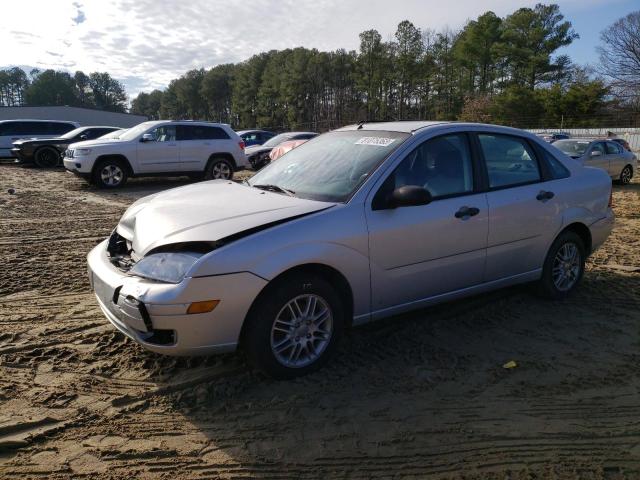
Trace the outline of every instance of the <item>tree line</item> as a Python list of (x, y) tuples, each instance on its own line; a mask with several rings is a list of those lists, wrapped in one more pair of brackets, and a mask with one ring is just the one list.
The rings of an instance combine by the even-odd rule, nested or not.
[[(524, 128), (598, 126), (604, 123), (619, 126), (640, 126), (640, 11), (632, 12), (603, 31), (599, 66), (593, 70), (574, 64), (568, 56), (558, 54), (559, 50), (579, 38), (556, 4), (537, 4), (534, 8), (521, 8), (502, 18), (489, 10), (458, 30), (446, 29), (439, 31), (419, 28), (407, 20), (401, 22), (392, 37), (387, 40), (375, 29), (360, 32), (358, 50), (349, 51), (342, 49), (326, 52), (301, 47), (260, 53), (242, 62), (192, 70), (171, 81), (166, 89), (140, 93), (131, 102), (130, 111), (154, 119), (164, 118), (213, 120), (232, 124), (236, 128), (302, 129), (322, 131), (352, 122), (382, 120), (459, 120), (498, 123)], [(0, 71), (0, 105), (77, 105), (117, 111), (126, 111), (127, 98), (122, 84), (106, 73), (71, 73), (52, 70), (25, 72), (18, 68)]]
[(461, 30), (422, 30), (407, 20), (400, 23), (392, 39), (385, 41), (377, 30), (361, 32), (359, 50), (322, 52), (315, 49), (297, 48), (260, 53), (241, 63), (219, 65), (210, 69), (191, 70), (170, 82), (168, 88), (140, 94), (132, 101), (131, 111), (154, 118), (192, 118), (226, 122), (238, 127), (261, 127), (277, 129), (307, 129), (322, 130), (361, 120), (420, 119), (482, 121), (508, 124), (520, 127), (557, 126), (595, 126), (606, 116), (631, 108), (629, 103), (617, 101), (604, 78), (573, 64), (568, 56), (556, 54), (560, 48), (571, 44), (578, 36), (557, 5), (538, 4), (533, 8), (521, 8), (503, 18), (490, 11), (469, 22)]
[(27, 74), (24, 70), (18, 67), (0, 70), (0, 106), (48, 106), (65, 105), (119, 112), (127, 112), (127, 96), (123, 84), (106, 72), (93, 72), (88, 75), (81, 71), (77, 71), (72, 75), (67, 72), (50, 69), (42, 71), (34, 69)]

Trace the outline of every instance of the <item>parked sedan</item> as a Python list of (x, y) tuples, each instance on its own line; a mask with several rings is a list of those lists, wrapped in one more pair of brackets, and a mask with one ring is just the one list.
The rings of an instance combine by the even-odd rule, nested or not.
[(606, 171), (612, 179), (619, 181), (622, 184), (628, 184), (631, 180), (637, 168), (637, 157), (631, 152), (626, 150), (618, 143), (611, 140), (595, 139), (570, 139), (566, 140), (560, 140), (552, 144), (557, 148), (564, 153), (577, 160), (586, 166), (591, 166), (600, 168)]
[(291, 378), (317, 369), (333, 354), (345, 328), (414, 309), (519, 283), (536, 282), (530, 287), (553, 299), (563, 299), (576, 289), (584, 273), (585, 259), (605, 241), (612, 228), (611, 181), (601, 169), (586, 168), (528, 132), (510, 128), (475, 124), (432, 122), (392, 122), (355, 125), (327, 133), (295, 149), (242, 184), (223, 180), (197, 183), (142, 198), (129, 207), (110, 237), (98, 245), (87, 255), (91, 282), (101, 309), (115, 327), (150, 351), (174, 355), (192, 355), (234, 351), (240, 344), (253, 364), (276, 378)]
[(273, 137), (262, 145), (250, 147), (246, 148), (245, 152), (247, 156), (247, 158), (253, 169), (258, 170), (268, 163), (269, 163), (270, 159), (269, 155), (272, 149), (277, 146), (286, 141), (295, 140), (308, 140), (317, 136), (318, 134), (314, 132), (286, 132)]
[(118, 127), (100, 126), (88, 126), (74, 129), (59, 137), (53, 138), (40, 138), (19, 140), (13, 143), (12, 154), (17, 158), (17, 162), (24, 165), (30, 164), (34, 164), (38, 167), (43, 168), (55, 167), (61, 163), (62, 155), (70, 144), (77, 142), (96, 139), (112, 132), (122, 130)]
[(246, 147), (257, 145), (261, 145), (272, 138), (276, 135), (275, 133), (263, 130), (242, 130), (237, 132), (244, 142)]
[(557, 140), (561, 140), (570, 138), (570, 134), (559, 132), (555, 132), (557, 133), (539, 133), (538, 136), (548, 143), (553, 143), (557, 141)]

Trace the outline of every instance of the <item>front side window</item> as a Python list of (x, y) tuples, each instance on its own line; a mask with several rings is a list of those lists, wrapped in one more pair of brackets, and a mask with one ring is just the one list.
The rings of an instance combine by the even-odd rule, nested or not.
[(594, 156), (594, 152), (599, 152), (600, 155), (605, 155), (605, 149), (603, 143), (599, 142), (595, 144), (594, 144), (591, 150), (591, 155)]
[(500, 188), (536, 182), (541, 180), (540, 170), (532, 150), (525, 140), (518, 137), (498, 134), (487, 134), (481, 133), (478, 137), (486, 165), (490, 188)]
[(408, 185), (419, 186), (427, 189), (434, 199), (442, 197), (464, 194), (473, 191), (473, 171), (470, 150), (466, 134), (452, 134), (431, 139), (423, 143), (414, 150), (403, 160), (385, 183), (385, 189), (391, 190)]
[(274, 186), (287, 190), (298, 197), (330, 202), (345, 202), (380, 164), (408, 138), (411, 134), (400, 132), (355, 130), (357, 131), (337, 131), (324, 134), (292, 150), (254, 175), (248, 183), (252, 186)]
[(154, 129), (151, 133), (157, 142), (170, 142), (176, 140), (176, 127), (173, 125), (165, 125)]

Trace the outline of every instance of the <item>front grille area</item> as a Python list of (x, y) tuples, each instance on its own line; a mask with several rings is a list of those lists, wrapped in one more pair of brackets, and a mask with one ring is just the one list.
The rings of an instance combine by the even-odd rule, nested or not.
[(74, 150), (72, 149), (67, 149), (65, 152), (65, 156), (68, 158), (74, 158)]

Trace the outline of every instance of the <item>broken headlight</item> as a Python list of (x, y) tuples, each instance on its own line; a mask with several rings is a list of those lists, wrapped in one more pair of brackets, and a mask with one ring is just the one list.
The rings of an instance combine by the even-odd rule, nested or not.
[(130, 273), (147, 279), (171, 283), (178, 283), (182, 281), (187, 272), (193, 265), (203, 254), (194, 252), (163, 252), (149, 255), (143, 258), (134, 265), (129, 272)]

